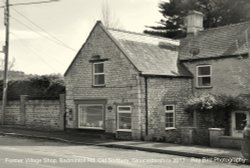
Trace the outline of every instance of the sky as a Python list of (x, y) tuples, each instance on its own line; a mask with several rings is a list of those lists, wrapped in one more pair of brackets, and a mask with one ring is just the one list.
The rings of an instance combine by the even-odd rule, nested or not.
[[(10, 61), (15, 60), (14, 70), (22, 71), (28, 74), (37, 74), (41, 75), (46, 74), (64, 74), (77, 52), (85, 41), (90, 32), (97, 20), (100, 20), (103, 0), (60, 0), (60, 1), (47, 4), (19, 6), (11, 7), (10, 10), (10, 50), (9, 48)], [(146, 26), (158, 25), (156, 24), (162, 17), (159, 11), (158, 5), (163, 0), (108, 0), (109, 7), (114, 16), (119, 22), (119, 28), (126, 30), (142, 33)], [(4, 17), (3, 9), (0, 7), (0, 51), (4, 44), (5, 36)], [(9, 0), (11, 4), (23, 2), (35, 2), (40, 0)], [(0, 53), (0, 59), (4, 59), (4, 54)], [(0, 6), (4, 4), (2, 0)]]

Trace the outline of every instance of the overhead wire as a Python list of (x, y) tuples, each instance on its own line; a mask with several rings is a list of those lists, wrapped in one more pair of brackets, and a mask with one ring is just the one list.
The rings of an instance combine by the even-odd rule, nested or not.
[[(72, 48), (65, 43), (59, 39), (54, 35), (50, 33), (27, 17), (20, 12), (15, 9), (12, 10), (16, 12), (16, 13), (20, 15), (30, 23), (33, 25), (29, 25), (22, 21), (12, 16), (13, 15), (9, 16), (9, 17), (17, 22), (21, 25), (33, 32), (45, 38), (50, 41), (55, 43), (56, 44), (68, 49), (73, 50), (71, 51), (76, 51), (76, 50)], [(35, 55), (39, 57), (40, 60), (50, 67), (53, 71), (58, 72), (60, 72), (57, 70), (43, 59), (43, 55), (41, 58), (41, 54), (39, 50), (39, 52), (35, 49), (25, 44), (26, 42), (26, 41), (21, 45), (24, 45), (32, 51)], [(18, 38), (16, 34), (12, 32), (10, 33)], [(40, 30), (41, 31), (39, 31), (33, 27), (34, 26)]]
[[(46, 3), (57, 2), (61, 0), (49, 0), (45, 1), (33, 2), (24, 2), (12, 4), (9, 4), (9, 6), (13, 7), (11, 6), (16, 6), (31, 5), (46, 4)], [(2, 5), (4, 6), (0, 6), (0, 8), (4, 8), (6, 6)]]
[(12, 8), (13, 10), (14, 11), (25, 19), (29, 22), (34, 26), (46, 34), (46, 35), (50, 37), (59, 43), (63, 46), (71, 50), (76, 52), (76, 50), (71, 47), (61, 40), (56, 37), (56, 36), (51, 33), (50, 33), (36, 23), (26, 16), (14, 8)]
[[(12, 18), (20, 24), (24, 26), (33, 32), (40, 35), (41, 36), (42, 36), (48, 39), (49, 40), (47, 36), (44, 36), (44, 34), (40, 32), (38, 32), (32, 29), (31, 27), (17, 19), (13, 17)], [(57, 62), (61, 62), (62, 64), (61, 60), (57, 59), (54, 57), (52, 58), (56, 59)]]
[[(57, 70), (46, 61), (42, 58), (45, 56), (40, 55), (40, 53), (33, 48), (26, 44), (28, 43), (24, 42), (24, 43), (20, 43), (24, 46), (25, 46), (31, 50), (39, 59), (47, 65), (49, 65), (47, 66), (51, 68), (51, 70), (53, 70), (55, 72), (60, 72)], [(25, 41), (23, 40), (19, 37), (15, 33), (11, 31), (10, 34), (13, 35), (18, 39), (22, 41)]]
[[(17, 19), (11, 16), (12, 20), (13, 19), (20, 24), (27, 28), (31, 31), (47, 39), (51, 41), (50, 37), (49, 39), (48, 37), (49, 36), (47, 36), (42, 33), (38, 31), (38, 32), (32, 29), (31, 27)], [(54, 57), (54, 60), (55, 58), (57, 62), (61, 62), (61, 61), (57, 59)]]
[[(54, 42), (54, 43), (63, 47), (71, 50), (72, 51), (76, 52), (77, 50), (74, 49), (69, 46), (62, 41), (60, 40), (55, 36), (49, 33), (44, 29), (40, 27), (39, 29), (44, 33), (42, 33), (37, 31), (32, 28), (28, 25), (24, 23), (18, 19), (12, 16), (9, 17), (11, 18), (17, 22), (30, 30), (35, 33), (38, 34), (43, 37), (52, 42)], [(34, 25), (35, 27), (35, 23), (31, 24)], [(37, 28), (39, 26), (37, 25), (36, 25)]]
[(35, 30), (28, 25), (19, 20), (12, 16), (9, 17), (11, 18), (28, 29), (33, 32), (45, 38), (50, 41), (55, 43), (56, 44), (60, 45), (60, 46), (64, 47), (66, 46), (62, 46), (61, 43), (60, 43), (57, 41), (53, 39), (48, 36), (47, 36), (43, 33)]
[(46, 36), (42, 33), (38, 31), (36, 31), (26, 24), (12, 16), (9, 17), (11, 18), (17, 22), (31, 31), (45, 38), (50, 41), (55, 42), (53, 43), (58, 43), (56, 42), (47, 36)]

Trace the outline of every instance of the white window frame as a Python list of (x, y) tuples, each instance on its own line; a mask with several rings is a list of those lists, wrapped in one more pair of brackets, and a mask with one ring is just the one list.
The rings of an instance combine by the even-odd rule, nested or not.
[[(103, 104), (79, 104), (78, 107), (78, 128), (87, 129), (100, 130), (104, 130), (104, 109), (105, 111), (104, 106)], [(83, 107), (88, 107), (90, 106), (101, 106), (102, 108), (102, 115), (103, 127), (89, 127), (81, 126), (80, 123), (80, 118), (81, 120), (80, 115), (80, 108)]]
[[(104, 66), (104, 62), (95, 62), (97, 63), (93, 63), (93, 86), (105, 86), (105, 77)], [(102, 84), (96, 84), (95, 81), (95, 76), (97, 76), (98, 75), (104, 75), (104, 83)], [(95, 70), (95, 65), (97, 65), (98, 64), (103, 64), (103, 72), (101, 73), (96, 73)]]
[[(208, 88), (212, 86), (212, 66), (210, 65), (200, 65), (196, 66), (196, 86), (199, 88)], [(200, 86), (199, 83), (199, 78), (203, 78), (204, 77), (210, 77), (210, 85), (208, 86)], [(199, 68), (202, 67), (211, 67), (209, 68), (210, 70), (210, 75), (199, 75)]]
[[(163, 107), (165, 108), (164, 111), (165, 113), (164, 112), (165, 125), (165, 130), (176, 129), (175, 125), (176, 127), (176, 106), (173, 104), (168, 104)], [(166, 115), (165, 115), (167, 113), (173, 113), (173, 127), (166, 127)], [(173, 108), (173, 110), (167, 110), (167, 106), (172, 106)]]
[[(119, 114), (121, 113), (125, 114), (123, 113), (130, 114), (131, 114), (131, 127), (132, 125), (132, 107), (128, 105), (121, 105), (117, 106), (117, 131), (131, 132), (133, 130), (131, 129), (120, 129), (119, 126)], [(130, 111), (120, 111), (119, 108), (121, 107), (129, 107), (130, 109)]]

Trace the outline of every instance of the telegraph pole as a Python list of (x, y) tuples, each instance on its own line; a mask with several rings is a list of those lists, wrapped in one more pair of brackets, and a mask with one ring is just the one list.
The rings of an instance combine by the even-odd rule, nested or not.
[(8, 81), (8, 68), (9, 50), (9, 0), (5, 0), (5, 6), (4, 10), (5, 18), (4, 16), (5, 34), (5, 46), (3, 47), (4, 49), (5, 58), (4, 61), (4, 66), (3, 83), (3, 87), (2, 104), (2, 118), (1, 122), (3, 126), (4, 124), (5, 113), (7, 100)]
[(7, 99), (8, 81), (8, 69), (9, 51), (9, 35), (10, 21), (9, 23), (10, 17), (10, 12), (9, 7), (12, 6), (31, 5), (47, 3), (56, 2), (61, 1), (59, 0), (47, 0), (35, 2), (19, 3), (13, 4), (9, 4), (9, 0), (5, 0), (5, 4), (4, 6), (0, 6), (0, 8), (4, 8), (4, 15), (5, 35), (5, 44), (3, 48), (3, 51), (5, 55), (4, 64), (3, 82), (3, 86), (2, 105), (2, 110), (1, 108), (2, 113), (1, 124), (4, 125), (5, 112), (6, 110)]

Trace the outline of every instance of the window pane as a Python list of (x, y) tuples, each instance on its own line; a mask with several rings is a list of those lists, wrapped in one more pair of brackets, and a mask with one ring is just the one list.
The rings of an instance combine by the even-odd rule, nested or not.
[(119, 113), (119, 129), (131, 129), (131, 113)]
[(198, 75), (210, 75), (210, 66), (206, 66), (204, 67), (198, 67)]
[(166, 128), (173, 127), (174, 127), (174, 113), (165, 113), (165, 124)]
[(247, 121), (247, 118), (245, 113), (236, 113), (235, 116), (236, 130), (243, 130), (246, 125)]
[(105, 83), (105, 79), (104, 74), (99, 74), (101, 75), (95, 75), (94, 78), (95, 76), (95, 81), (94, 85), (104, 85)]
[(95, 71), (94, 73), (103, 73), (104, 71), (104, 64), (102, 63), (98, 64), (94, 64), (95, 69), (94, 67)]
[(130, 112), (131, 111), (131, 107), (118, 107), (118, 111), (126, 111)]
[(211, 77), (198, 77), (198, 86), (210, 86), (211, 84)]
[(165, 117), (168, 118), (173, 118), (173, 113), (165, 113)]
[(173, 111), (174, 107), (172, 106), (166, 106), (166, 111)]
[(174, 127), (174, 124), (172, 123), (166, 123), (166, 128), (170, 128)]
[(80, 126), (83, 127), (88, 127), (99, 128), (103, 128), (103, 106), (85, 106), (81, 107), (79, 112), (80, 114)]

